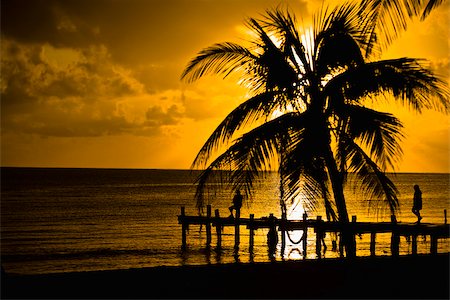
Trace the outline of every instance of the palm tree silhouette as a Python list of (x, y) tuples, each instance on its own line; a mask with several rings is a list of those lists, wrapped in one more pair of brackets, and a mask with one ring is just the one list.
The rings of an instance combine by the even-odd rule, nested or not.
[[(232, 43), (219, 43), (203, 50), (189, 62), (181, 77), (190, 83), (208, 74), (218, 74), (224, 77), (236, 72), (241, 74), (241, 83), (248, 87), (252, 96), (233, 110), (215, 130), (200, 150), (193, 164), (194, 168), (205, 168), (197, 180), (197, 206), (203, 206), (205, 189), (210, 179), (218, 174), (229, 174), (227, 181), (235, 188), (250, 194), (259, 172), (277, 168), (280, 174), (284, 199), (295, 199), (302, 193), (313, 205), (322, 199), (329, 218), (338, 220), (344, 224), (349, 222), (348, 214), (343, 190), (349, 171), (355, 174), (361, 187), (369, 196), (386, 204), (394, 215), (398, 207), (397, 188), (384, 172), (394, 167), (402, 152), (399, 142), (402, 136), (402, 123), (390, 113), (376, 111), (363, 105), (391, 97), (416, 111), (427, 109), (448, 110), (448, 93), (445, 84), (424, 67), (419, 59), (407, 58), (374, 61), (370, 61), (370, 44), (374, 42), (372, 28), (374, 24), (371, 13), (364, 13), (354, 4), (344, 4), (331, 10), (323, 9), (315, 16), (312, 29), (299, 27), (294, 16), (290, 12), (279, 9), (270, 10), (260, 19), (249, 18), (247, 24), (256, 37), (248, 47)], [(355, 256), (355, 243), (350, 234), (342, 232), (347, 256)], [(224, 146), (228, 147), (214, 159), (213, 154)], [(215, 172), (215, 170), (228, 170), (232, 172)], [(242, 129), (246, 132), (236, 138)]]

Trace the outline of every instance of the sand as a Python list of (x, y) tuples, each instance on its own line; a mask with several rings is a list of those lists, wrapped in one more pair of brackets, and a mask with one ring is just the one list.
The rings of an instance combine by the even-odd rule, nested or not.
[(265, 263), (209, 265), (199, 266), (161, 267), (108, 271), (34, 275), (20, 275), (8, 274), (2, 277), (2, 298), (55, 298), (59, 299), (70, 298), (182, 298), (354, 298), (436, 298), (449, 299), (449, 254), (406, 256), (397, 258), (387, 257), (344, 259), (331, 259)]

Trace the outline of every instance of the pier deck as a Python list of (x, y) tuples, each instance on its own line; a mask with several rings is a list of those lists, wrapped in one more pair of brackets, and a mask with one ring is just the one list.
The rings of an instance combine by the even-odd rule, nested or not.
[[(209, 247), (211, 243), (211, 230), (213, 226), (216, 230), (217, 242), (217, 247), (220, 248), (222, 243), (222, 231), (224, 227), (231, 226), (235, 228), (235, 247), (238, 247), (240, 242), (240, 227), (243, 226), (249, 231), (249, 246), (252, 251), (254, 244), (254, 231), (260, 229), (264, 228), (268, 229), (272, 228), (281, 232), (281, 246), (283, 250), (286, 244), (286, 232), (299, 230), (303, 232), (302, 240), (306, 242), (309, 228), (313, 229), (316, 236), (316, 252), (319, 258), (321, 257), (321, 238), (328, 232), (340, 233), (345, 231), (354, 235), (365, 234), (371, 234), (370, 253), (375, 257), (376, 235), (380, 233), (391, 233), (391, 254), (397, 257), (399, 250), (400, 236), (412, 237), (412, 254), (417, 254), (417, 236), (429, 236), (431, 240), (430, 247), (430, 253), (435, 254), (437, 250), (438, 239), (446, 238), (450, 238), (450, 224), (447, 224), (446, 211), (444, 211), (444, 224), (422, 223), (407, 223), (397, 222), (395, 216), (391, 216), (391, 222), (356, 222), (356, 216), (352, 216), (352, 222), (345, 224), (338, 222), (323, 221), (320, 215), (315, 219), (308, 219), (305, 213), (302, 220), (288, 220), (285, 215), (280, 218), (275, 218), (271, 213), (269, 217), (255, 218), (251, 213), (249, 218), (242, 218), (238, 215), (236, 218), (224, 217), (220, 217), (218, 210), (216, 208), (214, 217), (211, 214), (211, 206), (207, 205), (207, 216), (189, 216), (185, 214), (185, 208), (181, 206), (181, 213), (178, 217), (178, 221), (182, 226), (182, 249), (186, 249), (187, 245), (186, 238), (186, 231), (190, 225), (204, 225), (206, 229), (206, 246)], [(303, 250), (306, 257), (306, 243), (303, 243)], [(339, 248), (342, 250), (342, 243)]]

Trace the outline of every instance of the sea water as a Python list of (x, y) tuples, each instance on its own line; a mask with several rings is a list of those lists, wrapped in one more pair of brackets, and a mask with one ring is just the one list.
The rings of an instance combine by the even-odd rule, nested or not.
[[(269, 262), (266, 241), (267, 229), (255, 230), (255, 250), (249, 254), (248, 247), (249, 234), (243, 226), (241, 230), (241, 242), (238, 252), (234, 248), (233, 228), (224, 228), (221, 252), (214, 249), (216, 241), (213, 234), (212, 251), (205, 250), (205, 228), (191, 225), (187, 236), (188, 250), (181, 251), (181, 227), (177, 219), (181, 206), (185, 206), (187, 215), (198, 215), (195, 205), (195, 180), (200, 172), (185, 170), (72, 169), (27, 168), (1, 168), (1, 263), (6, 272), (30, 274), (151, 267), (242, 262)], [(400, 210), (397, 216), (399, 222), (415, 222), (416, 218), (411, 211), (414, 184), (418, 184), (423, 192), (422, 223), (444, 223), (444, 209), (449, 209), (450, 183), (449, 174), (416, 174), (391, 175), (400, 193)], [(242, 218), (254, 213), (255, 218), (266, 217), (271, 213), (280, 218), (279, 191), (279, 176), (274, 172), (261, 177), (256, 184), (252, 198), (245, 201), (241, 213)], [(349, 215), (356, 215), (358, 221), (390, 221), (390, 211), (377, 211), (369, 208), (373, 206), (364, 196), (349, 188), (345, 190)], [(219, 209), (221, 216), (228, 216), (233, 194), (230, 188), (223, 187), (207, 193), (207, 199), (213, 210)], [(303, 259), (302, 243), (297, 243), (302, 232), (291, 232), (283, 254), (278, 244), (276, 260), (290, 260)], [(325, 219), (324, 209), (319, 205), (314, 211), (307, 203), (307, 199), (301, 199), (292, 203), (288, 202), (288, 219), (300, 219), (305, 212), (310, 219), (320, 215)], [(390, 255), (390, 234), (378, 234), (377, 238), (376, 255)], [(370, 256), (370, 234), (356, 237), (358, 256)], [(306, 258), (315, 259), (315, 236), (312, 230), (308, 237)], [(418, 253), (428, 253), (430, 249), (430, 238), (419, 236), (418, 241)], [(327, 234), (325, 242), (328, 246), (322, 257), (339, 257), (339, 253), (331, 250), (333, 234)], [(402, 236), (400, 244), (400, 255), (411, 254), (411, 243)], [(449, 252), (450, 246), (448, 239), (439, 240), (438, 252)]]

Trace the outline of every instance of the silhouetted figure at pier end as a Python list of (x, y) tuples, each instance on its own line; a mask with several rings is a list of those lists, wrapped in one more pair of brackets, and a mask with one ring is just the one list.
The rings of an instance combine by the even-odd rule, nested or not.
[(412, 211), (417, 217), (418, 218), (417, 223), (421, 223), (420, 222), (422, 218), (420, 214), (420, 210), (422, 209), (422, 193), (418, 185), (416, 185), (418, 184), (414, 185), (414, 194)]
[(239, 218), (240, 216), (240, 210), (242, 206), (243, 198), (242, 193), (241, 195), (240, 190), (237, 190), (235, 195), (234, 196), (232, 201), (233, 203), (233, 205), (229, 207), (230, 213), (230, 217), (233, 217), (233, 210), (237, 211), (236, 212), (236, 218)]

